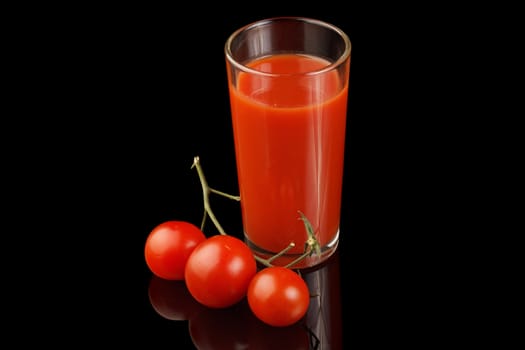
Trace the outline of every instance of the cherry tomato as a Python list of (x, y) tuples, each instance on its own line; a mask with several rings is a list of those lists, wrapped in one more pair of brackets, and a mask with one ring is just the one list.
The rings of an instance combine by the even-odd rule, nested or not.
[(306, 313), (308, 309), (310, 300), (309, 290), (305, 281), (294, 271), (288, 268), (277, 266), (265, 268), (259, 271), (250, 282), (247, 293), (247, 299), (252, 312), (262, 321), (272, 326), (282, 327), (292, 325), (301, 319)]
[(185, 280), (189, 291), (195, 299), (206, 306), (213, 308), (222, 308), (230, 306), (238, 302), (245, 296), (250, 282), (257, 271), (256, 261), (251, 250), (242, 240), (230, 235), (214, 235), (198, 245), (189, 257), (185, 268)]
[(196, 226), (188, 222), (182, 221), (167, 221), (155, 227), (149, 234), (146, 240), (145, 247), (145, 260), (150, 270), (159, 277), (169, 280), (183, 280), (185, 267), (189, 256), (197, 245), (206, 240), (205, 234)]

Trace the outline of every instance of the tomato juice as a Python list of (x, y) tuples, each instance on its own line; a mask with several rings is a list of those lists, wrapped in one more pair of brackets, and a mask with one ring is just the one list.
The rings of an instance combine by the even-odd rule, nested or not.
[[(230, 100), (244, 232), (249, 245), (270, 254), (278, 252), (293, 242), (297, 245), (288, 253), (299, 254), (303, 252), (307, 234), (299, 213), (300, 210), (311, 223), (321, 247), (337, 244), (339, 230), (348, 88), (348, 78), (335, 69), (328, 69), (329, 62), (316, 57), (292, 54), (279, 54), (259, 59), (245, 65), (258, 72), (241, 71), (236, 77), (229, 76)], [(343, 71), (348, 73), (349, 65)]]

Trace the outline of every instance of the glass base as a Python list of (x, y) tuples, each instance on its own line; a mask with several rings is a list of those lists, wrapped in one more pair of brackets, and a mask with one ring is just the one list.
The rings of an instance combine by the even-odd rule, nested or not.
[[(327, 244), (321, 248), (320, 254), (316, 254), (314, 253), (296, 262), (289, 267), (293, 269), (304, 269), (314, 267), (324, 262), (336, 251), (339, 241), (339, 229), (333, 239)], [(277, 254), (279, 252), (270, 252), (258, 246), (248, 239), (249, 238), (245, 235), (244, 241), (250, 248), (255, 255), (263, 259), (269, 259)], [(270, 261), (270, 263), (275, 266), (285, 266), (293, 262), (301, 257), (301, 254), (297, 254), (284, 254)]]

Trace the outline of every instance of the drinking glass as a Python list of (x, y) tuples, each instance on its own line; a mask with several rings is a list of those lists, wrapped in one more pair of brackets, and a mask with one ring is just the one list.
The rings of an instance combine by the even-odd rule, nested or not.
[(273, 17), (248, 24), (234, 31), (225, 42), (225, 55), (242, 220), (245, 241), (256, 255), (264, 259), (277, 256), (271, 264), (307, 268), (321, 263), (334, 253), (339, 243), (342, 189), (351, 49), (349, 37), (338, 27), (317, 19), (298, 17)]

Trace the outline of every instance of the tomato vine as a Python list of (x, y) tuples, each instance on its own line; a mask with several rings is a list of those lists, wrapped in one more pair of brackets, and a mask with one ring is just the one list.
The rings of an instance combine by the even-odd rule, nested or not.
[[(204, 230), (207, 217), (209, 217), (221, 235), (228, 235), (220, 224), (211, 207), (209, 198), (210, 194), (216, 194), (236, 201), (240, 201), (242, 197), (229, 194), (215, 189), (209, 186), (202, 167), (199, 156), (195, 156), (191, 168), (195, 168), (197, 171), (202, 189), (204, 208), (203, 217), (201, 223), (201, 230)], [(298, 210), (299, 218), (304, 223), (307, 237), (304, 244), (305, 247), (303, 253), (294, 260), (283, 267), (293, 268), (293, 266), (309, 256), (314, 255), (320, 255), (320, 245), (315, 235), (311, 224), (307, 218), (302, 212)], [(294, 242), (290, 242), (284, 249), (272, 256), (266, 259), (260, 257), (254, 254), (254, 258), (263, 265), (268, 267), (272, 267), (272, 261), (281, 256), (297, 244)]]

